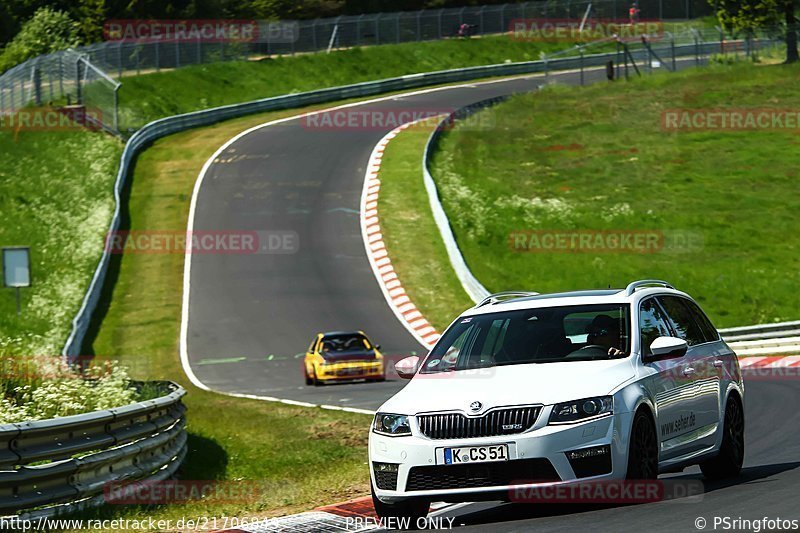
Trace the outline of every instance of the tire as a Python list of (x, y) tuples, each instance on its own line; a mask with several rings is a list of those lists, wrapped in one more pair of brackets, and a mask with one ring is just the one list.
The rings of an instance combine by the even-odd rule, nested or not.
[(643, 410), (639, 410), (636, 414), (632, 425), (628, 456), (626, 479), (631, 480), (655, 480), (658, 476), (658, 464), (659, 446), (655, 426), (652, 420)]
[(430, 508), (430, 502), (426, 500), (408, 500), (392, 504), (385, 503), (379, 500), (375, 494), (374, 488), (370, 482), (373, 506), (378, 517), (384, 519), (391, 518), (390, 524), (400, 525), (407, 521), (409, 529), (419, 529), (417, 522), (420, 518), (426, 517)]
[(313, 379), (308, 375), (307, 371), (308, 370), (304, 371), (305, 383), (306, 387), (307, 386), (313, 385)]
[(312, 385), (316, 387), (320, 386), (324, 383), (317, 378), (315, 369), (312, 369), (311, 384)]
[(730, 396), (727, 400), (723, 425), (723, 437), (719, 452), (716, 456), (700, 464), (701, 471), (707, 479), (723, 479), (738, 476), (741, 471), (745, 452), (744, 435), (744, 414), (741, 402), (736, 396)]

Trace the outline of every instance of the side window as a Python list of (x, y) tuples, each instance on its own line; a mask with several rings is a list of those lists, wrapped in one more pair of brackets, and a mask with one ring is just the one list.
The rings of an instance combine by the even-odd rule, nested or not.
[(671, 334), (667, 320), (654, 298), (645, 299), (640, 305), (639, 320), (639, 325), (641, 337), (642, 353), (647, 356), (652, 354), (650, 347), (651, 343), (659, 336), (670, 336)]
[(686, 340), (688, 345), (691, 346), (705, 342), (705, 337), (688, 306), (684, 304), (685, 299), (674, 296), (659, 296), (658, 298), (667, 314), (674, 329), (679, 337)]
[(705, 314), (695, 302), (689, 300), (683, 299), (683, 303), (688, 307), (690, 312), (698, 325), (706, 342), (713, 342), (719, 340), (719, 333)]

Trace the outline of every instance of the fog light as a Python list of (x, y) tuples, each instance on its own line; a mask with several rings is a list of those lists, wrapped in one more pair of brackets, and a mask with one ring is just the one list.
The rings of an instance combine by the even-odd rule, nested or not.
[(606, 445), (567, 451), (566, 455), (577, 478), (582, 478), (607, 474), (612, 471), (612, 463), (610, 445)]
[(398, 464), (390, 463), (384, 463), (374, 462), (373, 464), (376, 472), (390, 472), (394, 473), (398, 472), (399, 466)]
[(373, 462), (374, 475), (377, 488), (383, 490), (397, 490), (398, 464)]

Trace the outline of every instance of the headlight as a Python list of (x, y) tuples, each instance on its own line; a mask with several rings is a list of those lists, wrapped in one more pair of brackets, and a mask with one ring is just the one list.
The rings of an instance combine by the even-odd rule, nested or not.
[(373, 431), (379, 434), (390, 436), (399, 436), (410, 435), (411, 433), (408, 417), (404, 415), (379, 413), (375, 417), (373, 424)]
[(609, 415), (613, 413), (613, 399), (610, 395), (604, 397), (588, 398), (554, 405), (549, 421), (550, 424), (566, 424), (575, 423), (598, 417)]

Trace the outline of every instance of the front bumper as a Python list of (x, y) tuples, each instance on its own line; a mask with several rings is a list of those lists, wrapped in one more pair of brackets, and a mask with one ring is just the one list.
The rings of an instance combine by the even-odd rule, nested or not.
[(336, 363), (320, 365), (316, 365), (315, 370), (318, 379), (327, 381), (332, 380), (345, 380), (371, 378), (381, 378), (385, 376), (383, 361), (379, 359), (374, 361), (360, 361)]
[[(390, 503), (412, 498), (420, 498), (447, 501), (475, 501), (489, 495), (494, 499), (513, 499), (513, 490), (521, 488), (592, 480), (623, 479), (627, 470), (628, 437), (632, 420), (632, 413), (615, 413), (608, 417), (570, 425), (547, 425), (552, 406), (543, 409), (533, 427), (526, 432), (514, 435), (465, 439), (430, 439), (420, 433), (415, 417), (411, 417), (412, 436), (390, 437), (370, 432), (369, 442), (370, 474), (377, 497), (382, 501)], [(473, 471), (457, 471), (465, 465), (441, 465), (443, 452), (436, 450), (448, 447), (486, 445), (490, 444), (508, 444), (509, 461), (501, 463), (472, 463)], [(599, 446), (610, 446), (611, 469), (605, 474), (579, 478), (567, 456), (566, 452)], [(375, 463), (397, 464), (395, 490), (382, 489), (376, 481)], [(385, 474), (379, 473), (383, 478), (380, 485), (387, 487)], [(431, 474), (421, 477), (420, 472)]]

